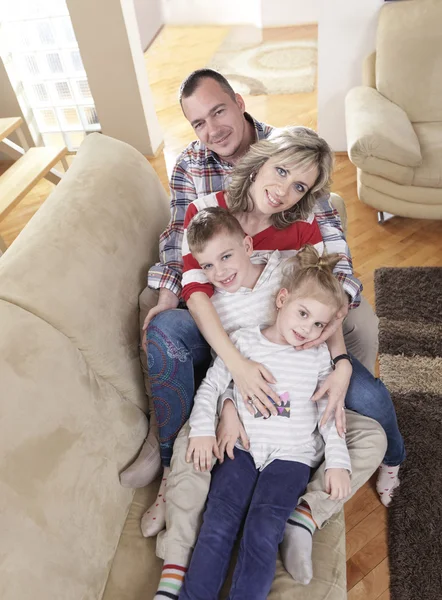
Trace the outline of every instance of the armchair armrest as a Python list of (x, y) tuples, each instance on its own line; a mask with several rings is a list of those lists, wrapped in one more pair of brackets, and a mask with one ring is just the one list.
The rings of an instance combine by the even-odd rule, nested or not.
[(356, 166), (363, 169), (365, 162), (373, 158), (383, 160), (407, 167), (415, 167), (420, 165), (422, 161), (419, 140), (405, 111), (384, 97), (375, 89), (364, 86), (352, 88), (346, 97), (346, 126), (349, 157)]

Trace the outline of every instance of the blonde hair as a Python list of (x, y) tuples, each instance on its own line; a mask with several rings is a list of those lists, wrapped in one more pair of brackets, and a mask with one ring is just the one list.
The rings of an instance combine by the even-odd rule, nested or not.
[(296, 256), (288, 260), (284, 266), (281, 287), (286, 289), (293, 298), (308, 297), (314, 298), (326, 305), (334, 304), (337, 312), (348, 300), (343, 288), (339, 282), (333, 274), (333, 270), (336, 265), (341, 259), (340, 255), (336, 254), (325, 255), (321, 256), (313, 246), (307, 245), (298, 252)]
[(307, 191), (300, 201), (288, 210), (277, 213), (271, 216), (272, 225), (279, 229), (283, 229), (295, 221), (306, 219), (310, 214), (317, 199), (328, 193), (333, 169), (333, 153), (328, 143), (310, 128), (297, 126), (274, 129), (270, 137), (254, 144), (234, 168), (228, 191), (228, 201), (229, 209), (234, 213), (252, 211), (254, 204), (250, 192), (250, 188), (259, 169), (270, 159), (278, 159), (278, 166), (304, 168), (316, 167), (318, 171), (318, 176), (312, 188)]

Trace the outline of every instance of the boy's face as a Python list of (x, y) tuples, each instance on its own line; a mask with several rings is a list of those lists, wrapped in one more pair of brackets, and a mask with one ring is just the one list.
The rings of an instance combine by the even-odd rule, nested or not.
[(288, 344), (295, 347), (317, 339), (321, 334), (324, 328), (333, 318), (336, 312), (334, 307), (324, 304), (313, 298), (291, 298), (286, 289), (282, 289), (278, 294), (276, 300), (278, 311), (276, 325), (281, 344)]
[(247, 281), (252, 265), (250, 261), (250, 257), (253, 251), (253, 244), (250, 237), (246, 236), (242, 239), (237, 235), (223, 231), (216, 235), (208, 242), (203, 250), (199, 253), (195, 252), (193, 254), (210, 283), (215, 287), (231, 293), (235, 292), (243, 286), (247, 287)]

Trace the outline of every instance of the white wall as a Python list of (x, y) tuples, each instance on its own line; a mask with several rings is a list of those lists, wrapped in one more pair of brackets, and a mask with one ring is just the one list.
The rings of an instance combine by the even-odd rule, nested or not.
[(162, 4), (162, 0), (134, 0), (134, 4), (140, 37), (142, 50), (145, 51), (152, 41), (164, 23)]
[(252, 24), (257, 26), (261, 26), (261, 0), (222, 0), (222, 2), (216, 2), (213, 0), (162, 0), (163, 11), (165, 23), (169, 25), (219, 25), (242, 24)]
[[(319, 16), (320, 0), (261, 0), (262, 22), (262, 27), (277, 27), (288, 26), (306, 23), (317, 23)], [(331, 3), (333, 0), (329, 0)]]
[(346, 140), (344, 99), (350, 89), (362, 83), (362, 60), (375, 49), (375, 42), (378, 10), (384, 4), (384, 0), (360, 0), (356, 9), (354, 0), (320, 0), (318, 43), (318, 126), (319, 132), (330, 144), (335, 151), (345, 151), (347, 147)]

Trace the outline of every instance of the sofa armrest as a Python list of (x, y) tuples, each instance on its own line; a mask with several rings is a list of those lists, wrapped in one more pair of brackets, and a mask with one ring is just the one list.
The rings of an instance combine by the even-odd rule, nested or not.
[(346, 96), (346, 124), (349, 159), (358, 167), (364, 170), (364, 163), (368, 160), (375, 158), (408, 167), (415, 167), (421, 165), (422, 159), (418, 138), (405, 111), (385, 98), (375, 89), (363, 85), (352, 89)]

